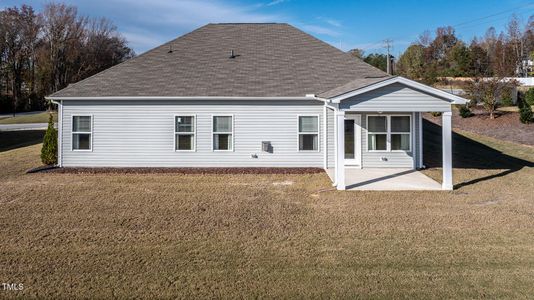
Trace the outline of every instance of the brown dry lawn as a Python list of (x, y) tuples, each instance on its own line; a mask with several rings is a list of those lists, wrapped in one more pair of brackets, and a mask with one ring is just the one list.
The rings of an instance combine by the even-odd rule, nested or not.
[[(174, 298), (484, 298), (532, 298), (534, 291), (534, 149), (468, 134), (464, 136), (455, 135), (456, 182), (460, 188), (452, 192), (334, 192), (325, 174), (291, 175), (65, 174), (24, 174), (24, 170), (38, 165), (39, 144), (0, 152), (0, 282), (24, 283), (23, 292), (0, 291), (0, 297), (79, 298), (143, 297)], [(430, 169), (426, 173), (439, 179), (439, 169)], [(437, 155), (431, 153), (433, 144), (425, 145), (427, 156)]]

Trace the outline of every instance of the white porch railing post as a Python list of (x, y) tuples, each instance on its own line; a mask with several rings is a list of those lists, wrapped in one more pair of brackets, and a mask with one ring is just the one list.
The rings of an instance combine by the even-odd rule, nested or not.
[(345, 181), (345, 177), (344, 154), (344, 150), (345, 148), (344, 143), (344, 139), (345, 129), (344, 131), (345, 111), (336, 111), (337, 133), (337, 154), (336, 152), (337, 160), (336, 168), (337, 190), (346, 190)]
[(443, 175), (442, 190), (453, 190), (452, 161), (452, 112), (444, 112), (442, 115), (442, 141), (443, 163)]

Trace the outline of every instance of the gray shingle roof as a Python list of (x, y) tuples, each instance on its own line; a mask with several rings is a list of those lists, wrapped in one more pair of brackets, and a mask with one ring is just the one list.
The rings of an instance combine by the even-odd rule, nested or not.
[[(271, 24), (208, 24), (132, 59), (83, 80), (55, 93), (49, 97), (155, 96), (223, 96), (246, 97), (302, 97), (308, 94), (334, 95), (339, 87), (361, 79), (366, 84), (385, 79), (387, 74), (287, 24)], [(237, 56), (233, 59), (229, 58), (232, 49)]]
[(339, 86), (327, 91), (321, 93), (316, 96), (323, 98), (330, 98), (344, 94), (376, 83), (392, 78), (390, 75), (385, 77), (359, 78), (351, 81), (343, 85)]

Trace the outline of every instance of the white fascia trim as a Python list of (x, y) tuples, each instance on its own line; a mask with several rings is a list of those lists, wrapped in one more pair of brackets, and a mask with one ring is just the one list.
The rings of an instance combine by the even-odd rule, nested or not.
[(221, 96), (191, 96), (187, 97), (177, 96), (113, 96), (91, 97), (54, 97), (48, 96), (44, 99), (55, 101), (53, 100), (282, 100), (280, 101), (289, 100), (321, 100), (313, 95), (308, 95), (304, 97), (243, 97)]
[(446, 92), (423, 84), (417, 82), (403, 77), (398, 76), (368, 86), (363, 88), (334, 97), (330, 99), (333, 103), (339, 103), (343, 100), (351, 97), (371, 91), (376, 89), (390, 85), (394, 83), (400, 83), (405, 85), (437, 96), (443, 98), (451, 100), (451, 104), (466, 104), (469, 100)]

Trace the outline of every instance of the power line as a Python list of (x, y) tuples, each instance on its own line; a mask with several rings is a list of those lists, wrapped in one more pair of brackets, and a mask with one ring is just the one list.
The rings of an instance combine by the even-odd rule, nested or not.
[(471, 23), (489, 18), (507, 13), (529, 6), (534, 6), (534, 3), (530, 3), (525, 5), (520, 6), (510, 9), (499, 12), (489, 15), (474, 19), (453, 25), (453, 27), (456, 27)]
[[(481, 25), (490, 23), (510, 18), (510, 16), (506, 16), (500, 18), (489, 20), (477, 23), (464, 25), (462, 26), (453, 26), (453, 28), (458, 29), (458, 28), (463, 29), (475, 27)], [(534, 12), (534, 10), (526, 10), (518, 13), (518, 15), (522, 16), (523, 15), (526, 13), (530, 13)]]
[[(493, 22), (508, 18), (508, 16), (506, 17), (486, 21), (477, 23), (473, 23), (475, 22), (483, 20), (511, 12), (530, 6), (534, 7), (534, 2), (532, 2), (527, 4), (516, 7), (488, 15), (467, 21), (456, 24), (456, 25), (451, 26), (456, 29), (460, 28), (464, 29), (476, 26)], [(362, 48), (362, 50), (377, 49), (384, 43), (384, 39), (375, 43), (371, 44), (366, 47)], [(526, 10), (519, 13), (521, 15), (522, 15), (533, 10)], [(399, 40), (406, 38), (408, 36), (403, 37), (399, 37), (395, 39)]]

